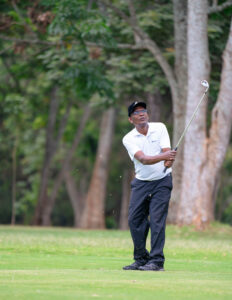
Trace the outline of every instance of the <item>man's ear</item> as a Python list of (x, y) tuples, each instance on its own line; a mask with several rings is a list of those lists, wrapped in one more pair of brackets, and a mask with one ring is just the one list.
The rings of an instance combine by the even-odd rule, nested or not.
[(131, 124), (133, 124), (133, 122), (130, 116), (128, 119)]

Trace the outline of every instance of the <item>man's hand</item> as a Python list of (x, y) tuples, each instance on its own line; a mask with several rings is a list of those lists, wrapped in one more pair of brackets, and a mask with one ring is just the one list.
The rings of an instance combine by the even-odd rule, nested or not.
[(172, 163), (175, 159), (175, 158), (177, 151), (173, 150), (169, 150), (164, 152), (161, 154), (163, 160), (168, 161), (172, 161)]
[(170, 168), (173, 164), (174, 161), (165, 161), (164, 164), (165, 167)]

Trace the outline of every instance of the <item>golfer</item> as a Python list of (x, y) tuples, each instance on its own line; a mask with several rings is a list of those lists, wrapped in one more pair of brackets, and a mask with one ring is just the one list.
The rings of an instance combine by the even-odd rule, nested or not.
[[(166, 127), (163, 123), (158, 123), (148, 122), (149, 119), (145, 102), (133, 102), (128, 108), (129, 121), (136, 127), (123, 137), (123, 144), (127, 150), (130, 157), (134, 164), (135, 170), (135, 177), (131, 184), (131, 196), (129, 208), (129, 216), (128, 218), (130, 230), (134, 246), (134, 258), (135, 262), (130, 265), (123, 267), (124, 270), (159, 271), (163, 271), (165, 258), (163, 251), (165, 240), (165, 230), (166, 220), (172, 187), (172, 182), (171, 167), (176, 155), (176, 151), (171, 150), (169, 136)], [(151, 249), (149, 254), (146, 248), (146, 241), (149, 229), (151, 229)], [(168, 168), (166, 172), (163, 172), (165, 166)], [(150, 222), (148, 218), (150, 215)]]

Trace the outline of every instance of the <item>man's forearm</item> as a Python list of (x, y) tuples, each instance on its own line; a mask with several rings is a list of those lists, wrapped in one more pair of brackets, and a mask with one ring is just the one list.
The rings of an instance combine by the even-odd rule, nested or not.
[(135, 154), (135, 158), (143, 164), (146, 165), (150, 165), (155, 164), (161, 161), (170, 160), (174, 160), (175, 156), (175, 151), (174, 151), (167, 150), (159, 154), (154, 156), (150, 156), (146, 155), (141, 151), (139, 151)]
[(155, 164), (159, 162), (165, 160), (162, 158), (162, 154), (160, 154), (155, 156), (151, 156), (143, 155), (142, 158), (141, 156), (139, 160), (142, 164), (146, 165), (150, 165)]

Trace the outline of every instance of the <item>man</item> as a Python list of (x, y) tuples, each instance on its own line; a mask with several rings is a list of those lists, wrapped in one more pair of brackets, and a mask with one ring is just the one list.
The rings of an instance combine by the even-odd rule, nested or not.
[[(169, 202), (172, 188), (172, 182), (171, 167), (176, 155), (176, 151), (171, 150), (169, 136), (166, 127), (163, 123), (148, 123), (149, 118), (146, 108), (146, 103), (142, 102), (133, 102), (128, 108), (129, 121), (136, 127), (123, 138), (123, 143), (126, 148), (131, 159), (134, 163), (135, 171), (135, 178), (131, 183), (131, 196), (129, 208), (129, 216), (128, 218), (130, 230), (134, 245), (134, 258), (135, 262), (130, 265), (123, 268), (125, 270), (164, 271), (164, 256), (163, 251), (165, 240), (165, 228)], [(146, 241), (149, 229), (151, 229), (151, 249), (149, 254), (146, 248)], [(165, 173), (163, 172), (165, 165), (168, 169)], [(147, 217), (150, 216), (150, 223)]]

